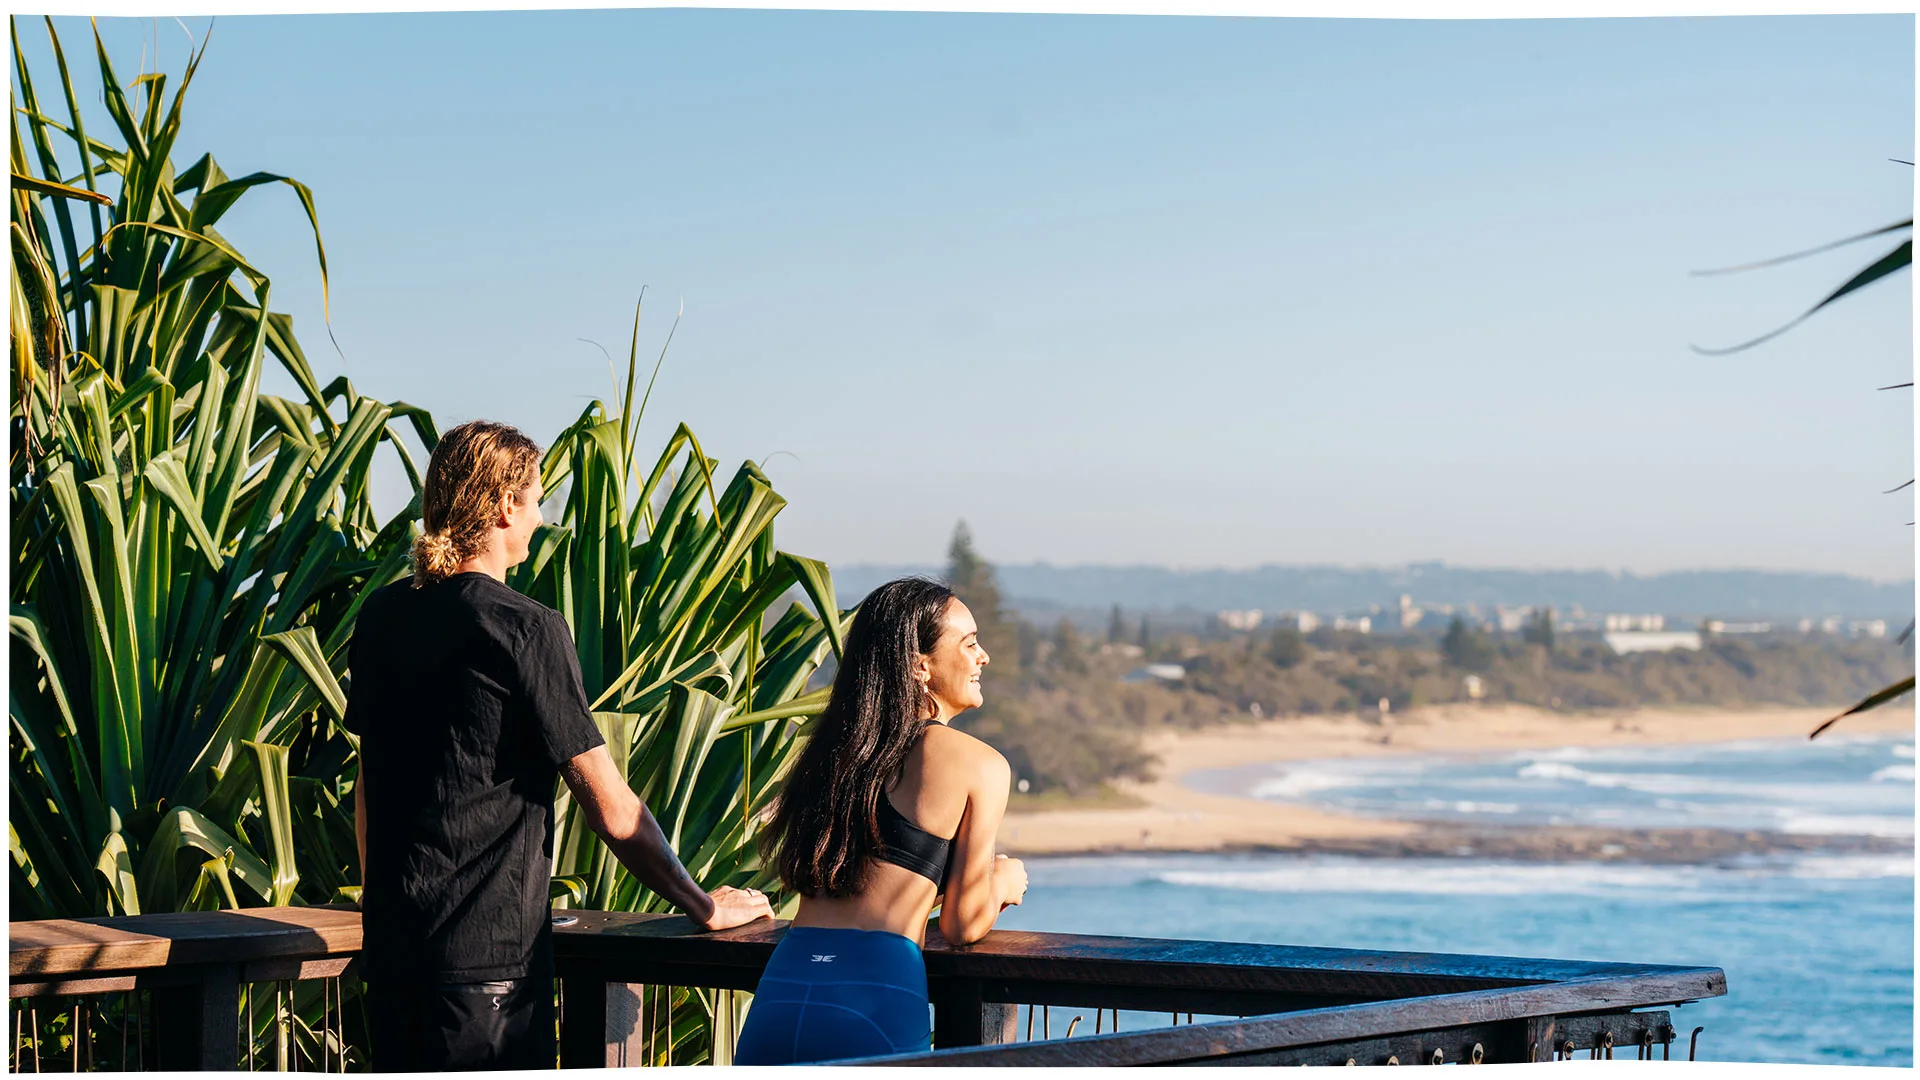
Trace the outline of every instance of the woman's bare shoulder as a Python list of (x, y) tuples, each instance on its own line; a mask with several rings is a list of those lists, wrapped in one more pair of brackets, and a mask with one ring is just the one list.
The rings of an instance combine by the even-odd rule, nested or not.
[(993, 779), (1003, 774), (1010, 775), (1010, 766), (1000, 752), (979, 738), (944, 724), (928, 724), (922, 745), (930, 763), (937, 762), (943, 771), (949, 770), (978, 778)]

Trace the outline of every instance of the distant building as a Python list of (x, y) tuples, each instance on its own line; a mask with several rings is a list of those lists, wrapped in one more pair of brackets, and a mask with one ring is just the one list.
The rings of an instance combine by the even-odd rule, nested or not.
[(1399, 625), (1401, 629), (1410, 629), (1419, 624), (1424, 616), (1424, 610), (1414, 604), (1410, 594), (1403, 594), (1399, 597), (1398, 608)]
[(1217, 613), (1217, 618), (1228, 629), (1240, 631), (1252, 631), (1258, 628), (1262, 622), (1263, 612), (1257, 608), (1249, 610), (1224, 610)]
[(1886, 624), (1884, 620), (1851, 621), (1848, 628), (1851, 635), (1856, 637), (1863, 636), (1873, 638), (1884, 638), (1886, 634)]
[(1772, 631), (1772, 624), (1768, 622), (1728, 622), (1720, 620), (1708, 620), (1701, 625), (1710, 633), (1730, 635), (1763, 634)]
[(1105, 642), (1098, 647), (1101, 655), (1119, 655), (1130, 658), (1138, 658), (1144, 655), (1145, 650), (1138, 645), (1130, 643)]
[(1370, 616), (1360, 616), (1355, 618), (1337, 617), (1333, 620), (1333, 629), (1337, 631), (1355, 631), (1362, 634), (1370, 634), (1372, 625), (1372, 620)]
[(1512, 608), (1502, 605), (1496, 605), (1493, 620), (1499, 631), (1506, 633), (1520, 632), (1534, 613), (1534, 609), (1531, 605)]
[(1665, 629), (1665, 619), (1663, 615), (1653, 614), (1642, 615), (1628, 614), (1607, 614), (1602, 619), (1602, 629), (1606, 632), (1636, 631), (1641, 632), (1659, 632)]
[(1277, 617), (1276, 622), (1278, 626), (1296, 628), (1301, 634), (1310, 633), (1321, 626), (1322, 620), (1313, 612), (1284, 612)]
[(1144, 665), (1125, 676), (1122, 681), (1135, 683), (1152, 681), (1167, 682), (1179, 682), (1185, 679), (1185, 667), (1179, 664), (1165, 663)]
[(1466, 674), (1463, 679), (1464, 688), (1470, 700), (1481, 700), (1485, 694), (1485, 686), (1483, 678), (1476, 674)]
[(1640, 652), (1669, 651), (1674, 649), (1699, 650), (1702, 644), (1701, 635), (1693, 631), (1621, 631), (1603, 633), (1602, 640), (1617, 654)]

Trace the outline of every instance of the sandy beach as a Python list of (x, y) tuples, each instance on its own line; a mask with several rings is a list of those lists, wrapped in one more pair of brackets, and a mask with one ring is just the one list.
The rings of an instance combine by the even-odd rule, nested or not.
[[(1389, 855), (1423, 854), (1529, 858), (1624, 858), (1684, 861), (1743, 851), (1795, 848), (1911, 849), (1911, 840), (1731, 833), (1702, 829), (1626, 830), (1552, 827), (1467, 827), (1357, 817), (1196, 790), (1183, 781), (1197, 771), (1282, 761), (1420, 754), (1460, 755), (1576, 747), (1644, 746), (1779, 737), (1802, 737), (1839, 710), (1828, 708), (1671, 709), (1570, 715), (1510, 705), (1449, 705), (1416, 710), (1375, 722), (1352, 716), (1290, 718), (1201, 731), (1155, 733), (1144, 744), (1160, 758), (1157, 780), (1118, 783), (1114, 787), (1145, 805), (1118, 809), (1066, 809), (1009, 813), (1000, 832), (1001, 849), (1021, 856), (1096, 852), (1267, 849)], [(1830, 735), (1914, 732), (1912, 706), (1896, 705), (1845, 719)]]

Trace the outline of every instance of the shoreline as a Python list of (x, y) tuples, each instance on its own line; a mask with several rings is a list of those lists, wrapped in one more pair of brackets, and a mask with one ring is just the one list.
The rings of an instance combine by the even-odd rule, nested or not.
[[(1460, 756), (1559, 749), (1673, 745), (1804, 736), (1837, 711), (1833, 708), (1651, 709), (1565, 714), (1513, 705), (1448, 704), (1372, 720), (1352, 715), (1289, 718), (1185, 732), (1154, 732), (1142, 744), (1162, 760), (1158, 777), (1150, 782), (1115, 781), (1113, 789), (1142, 803), (1130, 808), (1067, 808), (1007, 813), (999, 833), (1000, 850), (1022, 857), (1108, 853), (1269, 851), (1383, 857), (1465, 857), (1549, 861), (1588, 860), (1684, 863), (1743, 854), (1795, 851), (1911, 853), (1912, 838), (1791, 834), (1694, 828), (1610, 829), (1582, 826), (1483, 825), (1365, 817), (1200, 790), (1185, 782), (1201, 771), (1296, 761), (1379, 756)], [(1850, 717), (1823, 737), (1914, 732), (1913, 707), (1897, 705)]]

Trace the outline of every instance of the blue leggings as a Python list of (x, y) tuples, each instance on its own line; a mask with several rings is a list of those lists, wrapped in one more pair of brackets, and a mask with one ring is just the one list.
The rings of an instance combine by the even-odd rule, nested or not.
[(919, 947), (908, 938), (891, 932), (791, 926), (771, 957), (759, 983), (732, 1058), (737, 1065), (789, 1064), (927, 1050), (930, 1042), (929, 1001), (924, 963)]

